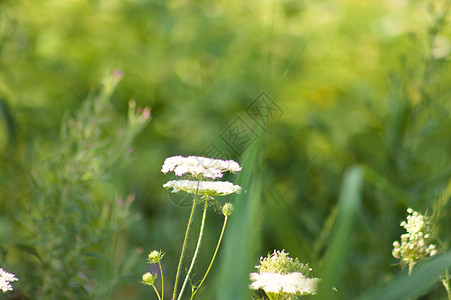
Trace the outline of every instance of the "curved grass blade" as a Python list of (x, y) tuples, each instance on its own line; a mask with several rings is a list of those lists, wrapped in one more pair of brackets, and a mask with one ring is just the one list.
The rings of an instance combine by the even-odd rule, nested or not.
[(215, 299), (221, 300), (240, 299), (249, 299), (249, 293), (248, 285), (249, 281), (249, 273), (252, 269), (255, 251), (255, 241), (257, 233), (257, 217), (261, 199), (262, 184), (260, 167), (261, 163), (260, 146), (260, 142), (256, 141), (245, 151), (242, 163), (243, 170), (238, 178), (238, 184), (243, 187), (243, 192), (236, 197), (235, 206), (235, 211), (232, 215), (229, 230), (225, 237), (223, 257), (220, 266), (220, 274), (216, 283), (217, 285)]
[(338, 282), (341, 270), (342, 270), (346, 261), (346, 256), (350, 241), (354, 219), (360, 207), (363, 178), (364, 171), (359, 167), (354, 167), (347, 172), (343, 181), (340, 193), (338, 211), (335, 229), (332, 236), (330, 245), (324, 261), (321, 268), (320, 277), (322, 280), (318, 296), (321, 299), (333, 299), (334, 293), (333, 288), (339, 286)]
[(451, 268), (451, 251), (446, 252), (446, 253), (439, 255), (420, 265), (415, 269), (410, 277), (408, 276), (407, 272), (398, 276), (385, 286), (364, 295), (359, 298), (361, 300), (377, 300), (382, 299), (386, 300), (407, 299), (414, 299), (428, 291), (432, 286), (440, 280), (440, 275), (444, 273), (447, 268)]

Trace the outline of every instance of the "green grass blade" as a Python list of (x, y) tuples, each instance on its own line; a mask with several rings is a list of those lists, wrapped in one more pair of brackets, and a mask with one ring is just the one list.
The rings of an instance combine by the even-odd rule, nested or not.
[(382, 299), (386, 300), (405, 299), (414, 299), (427, 291), (436, 283), (440, 280), (440, 275), (444, 273), (447, 268), (451, 268), (451, 250), (445, 253), (431, 259), (415, 268), (410, 278), (407, 273), (400, 275), (394, 279), (387, 285), (372, 292), (370, 292), (360, 297), (360, 300), (377, 300)]
[(17, 130), (13, 115), (11, 110), (6, 101), (2, 99), (0, 99), (0, 122), (4, 120), (9, 138), (9, 145), (15, 146), (17, 141)]
[(345, 176), (342, 185), (339, 198), (339, 206), (335, 229), (332, 236), (330, 245), (324, 261), (321, 268), (320, 277), (322, 279), (318, 296), (321, 299), (333, 299), (332, 287), (339, 287), (339, 279), (340, 273), (343, 268), (346, 261), (346, 255), (349, 248), (351, 233), (352, 233), (353, 221), (359, 209), (360, 205), (363, 177), (364, 171), (359, 167), (353, 167)]
[(249, 273), (252, 269), (255, 258), (255, 241), (257, 233), (257, 217), (261, 199), (262, 184), (260, 167), (261, 163), (259, 141), (252, 144), (245, 152), (242, 164), (242, 171), (238, 179), (238, 184), (243, 187), (243, 192), (236, 198), (234, 214), (232, 214), (230, 226), (227, 234), (227, 228), (223, 250), (223, 254), (220, 265), (220, 274), (217, 282), (216, 295), (215, 299), (221, 300), (240, 299), (249, 299)]

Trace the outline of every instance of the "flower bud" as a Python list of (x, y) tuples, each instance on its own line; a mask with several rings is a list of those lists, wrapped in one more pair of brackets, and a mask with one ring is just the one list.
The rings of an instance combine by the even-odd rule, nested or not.
[(160, 250), (160, 251), (155, 250), (151, 252), (150, 252), (148, 256), (148, 263), (152, 264), (159, 263), (162, 259), (165, 254), (165, 253)]
[(234, 207), (232, 203), (226, 203), (222, 208), (222, 213), (227, 217), (231, 215), (234, 209)]
[(157, 275), (155, 274), (151, 274), (150, 272), (146, 272), (148, 273), (143, 274), (142, 279), (142, 283), (148, 285), (153, 286), (157, 277)]

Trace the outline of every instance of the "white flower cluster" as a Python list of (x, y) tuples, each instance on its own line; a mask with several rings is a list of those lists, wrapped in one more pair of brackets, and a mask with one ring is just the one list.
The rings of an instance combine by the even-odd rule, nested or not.
[(10, 283), (18, 280), (18, 278), (16, 278), (14, 274), (6, 272), (3, 268), (0, 268), (0, 289), (4, 292), (5, 292), (13, 290), (13, 289)]
[(266, 292), (271, 293), (286, 293), (290, 294), (303, 295), (316, 294), (317, 286), (320, 279), (314, 278), (309, 278), (305, 277), (302, 273), (298, 272), (295, 272), (286, 274), (274, 273), (251, 273), (249, 278), (253, 281), (250, 286), (251, 289), (262, 289)]
[(405, 228), (408, 233), (414, 236), (418, 234), (423, 231), (426, 227), (426, 222), (425, 217), (417, 212), (410, 208), (408, 208), (407, 211), (410, 215), (407, 216), (407, 223), (406, 221), (402, 221), (400, 225)]
[(281, 297), (274, 297), (270, 299), (293, 299), (297, 296), (308, 295), (312, 295), (316, 294), (318, 284), (321, 279), (315, 278), (309, 278), (306, 276), (312, 270), (308, 265), (300, 263), (298, 259), (294, 259), (288, 256), (287, 252), (275, 250), (273, 253), (264, 258), (260, 257), (260, 265), (256, 266), (258, 273), (250, 273), (250, 279), (252, 282), (249, 286), (250, 289), (263, 289), (267, 293), (271, 293), (276, 294)]
[(237, 172), (241, 170), (239, 164), (232, 160), (224, 160), (193, 156), (186, 157), (178, 156), (174, 156), (166, 159), (162, 167), (161, 172), (166, 173), (172, 171), (178, 176), (182, 176), (189, 173), (195, 180), (171, 180), (162, 186), (166, 188), (173, 188), (172, 192), (184, 191), (188, 193), (206, 196), (224, 196), (234, 193), (238, 193), (241, 191), (241, 187), (226, 181), (205, 181), (201, 179), (207, 178), (214, 179), (223, 177), (223, 172), (229, 171), (232, 172)]
[(182, 176), (186, 174), (190, 174), (196, 178), (203, 177), (213, 179), (220, 178), (224, 175), (221, 173), (228, 171), (233, 172), (237, 172), (241, 170), (239, 164), (232, 160), (227, 160), (213, 159), (204, 157), (192, 156), (185, 157), (179, 156), (175, 156), (166, 158), (162, 167), (161, 172), (166, 173), (172, 171), (178, 176)]
[(181, 190), (195, 195), (197, 190), (198, 195), (218, 196), (222, 196), (234, 193), (238, 193), (241, 191), (241, 187), (233, 184), (227, 181), (220, 181), (216, 182), (212, 181), (204, 181), (176, 180), (172, 180), (163, 185), (164, 188), (172, 188), (173, 193), (177, 192)]
[(393, 242), (393, 248), (392, 255), (396, 258), (400, 259), (405, 262), (414, 262), (423, 258), (428, 255), (433, 256), (437, 253), (436, 246), (429, 243), (431, 236), (427, 218), (410, 208), (406, 210), (409, 214), (407, 217), (407, 222), (403, 221), (400, 225), (405, 228), (408, 233), (401, 235), (401, 242), (397, 241)]

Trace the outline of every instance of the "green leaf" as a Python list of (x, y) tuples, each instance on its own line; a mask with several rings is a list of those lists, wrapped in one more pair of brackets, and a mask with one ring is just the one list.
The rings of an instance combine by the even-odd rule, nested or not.
[(262, 192), (260, 142), (256, 141), (245, 151), (242, 163), (242, 171), (238, 179), (238, 184), (243, 187), (243, 192), (237, 196), (235, 203), (235, 210), (232, 216), (229, 229), (226, 233), (223, 251), (223, 255), (220, 266), (219, 277), (217, 281), (216, 295), (215, 299), (221, 300), (238, 299), (245, 299), (249, 298), (249, 291), (248, 287), (249, 279), (249, 274), (256, 262), (255, 243), (257, 232), (257, 218), (261, 203), (261, 190)]
[(339, 198), (339, 205), (337, 219), (329, 248), (321, 268), (320, 277), (322, 279), (318, 296), (321, 299), (331, 299), (334, 293), (332, 289), (337, 286), (340, 278), (340, 274), (346, 262), (346, 257), (349, 246), (352, 233), (353, 221), (360, 207), (363, 176), (363, 170), (359, 167), (353, 167), (345, 176), (342, 185)]
[(436, 283), (440, 280), (440, 275), (444, 273), (447, 268), (451, 268), (451, 250), (420, 265), (415, 269), (410, 277), (408, 276), (407, 272), (398, 276), (385, 286), (377, 289), (362, 296), (358, 299), (365, 300), (377, 300), (382, 299), (386, 300), (405, 299), (413, 299), (425, 293)]

